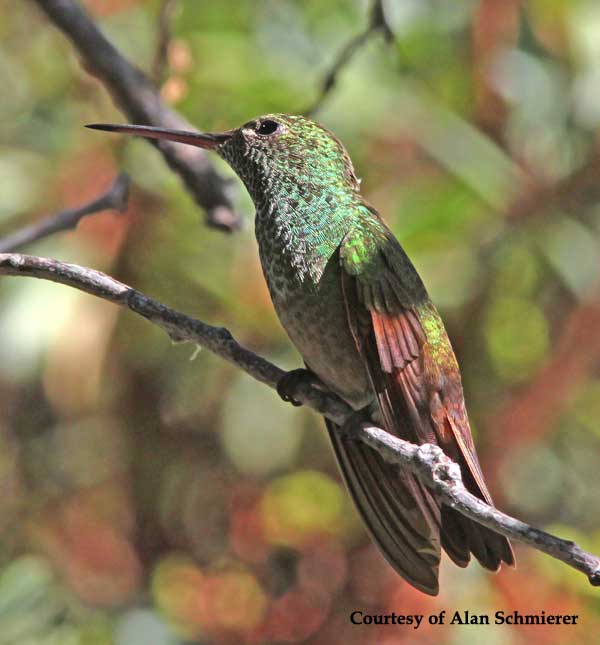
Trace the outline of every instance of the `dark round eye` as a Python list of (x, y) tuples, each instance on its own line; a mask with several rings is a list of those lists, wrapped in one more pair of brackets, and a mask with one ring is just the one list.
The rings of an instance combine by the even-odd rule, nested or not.
[(256, 128), (256, 133), (260, 135), (270, 135), (276, 132), (279, 127), (279, 123), (273, 120), (268, 119), (259, 123)]

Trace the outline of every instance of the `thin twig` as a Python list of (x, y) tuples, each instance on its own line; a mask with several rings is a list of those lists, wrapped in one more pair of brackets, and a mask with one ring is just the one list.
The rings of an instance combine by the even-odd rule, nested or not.
[[(18, 254), (0, 254), (0, 275), (27, 276), (48, 280), (70, 286), (128, 308), (161, 328), (175, 341), (187, 341), (202, 346), (233, 364), (258, 380), (274, 388), (285, 373), (281, 369), (238, 344), (228, 330), (211, 326), (174, 310), (99, 271), (50, 259)], [(600, 558), (584, 551), (576, 544), (536, 529), (489, 506), (468, 492), (462, 482), (459, 466), (450, 460), (439, 447), (427, 444), (418, 446), (394, 437), (381, 429), (363, 423), (357, 436), (389, 461), (407, 467), (438, 493), (444, 502), (462, 514), (501, 534), (540, 550), (585, 574), (592, 585), (600, 586)], [(354, 413), (348, 405), (336, 396), (303, 383), (294, 394), (295, 398), (340, 425), (351, 426), (348, 422)]]
[(362, 48), (371, 37), (381, 32), (388, 43), (394, 40), (394, 35), (385, 17), (382, 0), (374, 0), (368, 24), (363, 31), (354, 36), (342, 47), (331, 66), (322, 79), (318, 96), (310, 107), (303, 112), (310, 117), (320, 108), (327, 97), (336, 84), (340, 73), (350, 62), (358, 50)]
[(105, 193), (91, 202), (77, 208), (66, 209), (39, 222), (23, 228), (0, 239), (0, 254), (18, 249), (25, 245), (59, 232), (76, 228), (80, 220), (85, 216), (107, 210), (115, 210), (121, 212), (126, 211), (130, 182), (127, 174), (121, 173)]
[(168, 57), (168, 51), (172, 36), (171, 31), (171, 21), (176, 8), (178, 0), (162, 0), (157, 21), (157, 43), (154, 61), (152, 67), (152, 77), (156, 85), (160, 86), (165, 79)]
[[(63, 32), (81, 56), (85, 69), (97, 78), (111, 93), (115, 102), (132, 122), (178, 129), (191, 130), (192, 126), (180, 115), (165, 104), (153, 84), (143, 72), (130, 64), (104, 36), (82, 7), (74, 0), (34, 0), (56, 26)], [(200, 149), (171, 142), (152, 140), (153, 144), (160, 150), (169, 166), (181, 177), (186, 187), (196, 201), (206, 211), (206, 220), (209, 225), (231, 232), (240, 228), (242, 223), (240, 216), (235, 212), (229, 194), (228, 182), (217, 173), (204, 151)]]

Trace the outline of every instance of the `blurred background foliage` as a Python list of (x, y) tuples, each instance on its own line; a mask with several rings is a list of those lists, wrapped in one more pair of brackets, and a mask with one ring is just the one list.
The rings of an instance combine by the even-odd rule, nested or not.
[[(518, 568), (490, 576), (475, 564), (463, 571), (444, 561), (439, 598), (427, 598), (397, 578), (368, 541), (344, 491), (317, 415), (282, 403), (274, 393), (210, 354), (170, 343), (164, 334), (143, 320), (74, 290), (36, 280), (2, 279), (0, 287), (0, 645), (62, 645), (307, 642), (314, 643), (598, 643), (600, 598), (581, 575), (546, 557), (517, 547)], [(600, 4), (595, 0), (390, 0), (383, 3), (393, 42), (374, 33), (346, 64), (315, 114), (347, 144), (369, 200), (380, 209), (416, 264), (444, 316), (462, 367), (468, 405), (483, 465), (497, 503), (508, 512), (600, 552), (600, 180)], [(30, 2), (2, 0), (0, 28), (0, 233), (6, 233), (57, 210), (96, 197), (123, 168), (135, 181), (128, 211), (87, 217), (76, 231), (37, 242), (26, 251), (99, 268), (174, 307), (230, 329), (242, 343), (289, 369), (301, 364), (274, 316), (258, 263), (249, 198), (232, 177), (232, 188), (247, 225), (233, 236), (203, 226), (196, 206), (155, 150), (144, 142), (85, 131), (84, 123), (123, 120), (104, 88), (81, 68), (69, 44)], [(156, 61), (159, 1), (85, 0), (84, 4), (110, 39), (140, 68), (157, 71), (163, 96), (202, 130), (227, 129), (268, 111), (303, 112), (316, 101), (321, 80), (345, 44), (367, 27), (369, 6), (361, 0), (235, 0), (174, 2), (166, 61)], [(443, 608), (580, 614), (581, 627), (362, 628), (349, 624), (350, 610), (432, 613)], [(232, 173), (214, 158), (224, 176)]]

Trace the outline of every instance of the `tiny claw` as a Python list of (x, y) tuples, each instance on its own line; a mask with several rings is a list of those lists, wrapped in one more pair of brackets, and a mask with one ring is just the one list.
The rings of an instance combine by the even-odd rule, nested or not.
[(302, 405), (302, 402), (298, 401), (294, 396), (300, 384), (305, 382), (308, 380), (312, 383), (314, 380), (314, 375), (308, 370), (301, 368), (299, 368), (286, 373), (278, 382), (276, 388), (279, 395), (283, 401), (288, 402), (297, 407)]

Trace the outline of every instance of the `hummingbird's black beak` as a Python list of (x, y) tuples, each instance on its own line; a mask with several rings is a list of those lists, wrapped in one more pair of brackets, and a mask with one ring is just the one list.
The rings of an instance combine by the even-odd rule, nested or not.
[(214, 149), (225, 142), (232, 136), (233, 132), (227, 132), (216, 134), (191, 132), (182, 130), (168, 129), (149, 126), (138, 125), (102, 124), (89, 124), (84, 127), (93, 129), (135, 135), (147, 138), (168, 140), (182, 143), (206, 149)]

